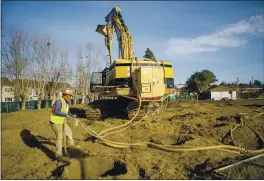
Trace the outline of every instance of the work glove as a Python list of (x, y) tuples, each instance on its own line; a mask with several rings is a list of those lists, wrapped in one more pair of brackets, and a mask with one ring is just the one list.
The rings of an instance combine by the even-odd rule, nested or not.
[(75, 119), (74, 127), (75, 126), (76, 128), (79, 124), (79, 119)]

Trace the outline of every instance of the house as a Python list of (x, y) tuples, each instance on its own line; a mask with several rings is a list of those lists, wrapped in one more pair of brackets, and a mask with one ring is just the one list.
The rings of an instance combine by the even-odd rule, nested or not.
[(29, 88), (29, 92), (28, 99), (31, 100), (38, 100), (37, 90), (33, 88), (31, 88), (30, 90)]
[(181, 92), (181, 89), (179, 88), (175, 88), (175, 90), (174, 95), (179, 96)]
[(174, 94), (177, 96), (179, 96), (182, 90), (183, 89), (187, 87), (187, 84), (176, 84), (175, 86), (175, 90)]
[[(5, 77), (1, 77), (1, 102), (11, 102), (15, 101), (13, 82), (7, 78)], [(58, 91), (54, 94), (56, 94), (56, 98), (63, 96), (61, 91), (67, 88), (68, 88), (72, 87), (67, 83), (57, 83), (56, 89), (57, 87)], [(38, 100), (38, 94), (37, 90), (33, 88), (29, 88), (28, 94), (27, 96), (27, 100)], [(28, 80), (30, 85), (35, 85), (33, 80)], [(46, 94), (44, 99), (48, 99), (48, 94), (47, 96)], [(48, 83), (48, 85), (50, 84), (52, 83)], [(33, 86), (29, 86), (31, 87)]]
[(254, 98), (264, 98), (264, 88), (239, 88), (238, 94), (239, 98), (243, 99)]
[(14, 101), (14, 96), (13, 85), (12, 81), (5, 77), (1, 77), (1, 102), (10, 102)]
[(233, 88), (223, 86), (219, 86), (214, 88), (210, 90), (211, 94), (211, 100), (219, 100), (226, 99), (231, 100), (229, 99), (236, 100), (237, 97), (236, 90)]
[(176, 83), (175, 88), (180, 89), (188, 87), (187, 86), (187, 84), (177, 84)]

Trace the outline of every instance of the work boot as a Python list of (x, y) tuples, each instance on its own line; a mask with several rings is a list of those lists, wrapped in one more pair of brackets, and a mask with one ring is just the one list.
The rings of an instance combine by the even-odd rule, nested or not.
[(56, 152), (55, 157), (57, 158), (55, 159), (61, 160), (63, 158), (63, 154), (60, 152)]
[(69, 163), (69, 158), (65, 157), (62, 153), (56, 153), (56, 160), (63, 163)]
[(76, 149), (80, 149), (81, 148), (80, 145), (69, 145), (69, 148)]

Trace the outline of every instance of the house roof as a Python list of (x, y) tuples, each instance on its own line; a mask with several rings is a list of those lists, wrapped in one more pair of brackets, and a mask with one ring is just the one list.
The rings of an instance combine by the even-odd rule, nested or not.
[(181, 88), (175, 88), (175, 91), (180, 92), (181, 90)]
[(1, 86), (13, 86), (13, 84), (11, 80), (10, 80), (6, 77), (1, 77)]
[(176, 88), (180, 89), (188, 87), (187, 86), (187, 84), (176, 84), (175, 87)]
[[(1, 77), (1, 86), (13, 86), (14, 82), (13, 84), (13, 81), (12, 81), (6, 77)], [(59, 82), (57, 84), (58, 88), (69, 87), (71, 87), (71, 85), (67, 83), (63, 83)], [(27, 81), (28, 84), (33, 85), (34, 85), (34, 83), (38, 82), (42, 82), (44, 81), (39, 81), (24, 79), (20, 79), (23, 80)], [(48, 84), (51, 84), (51, 82), (48, 82)]]
[(239, 90), (260, 90), (264, 89), (264, 88), (239, 88)]
[(217, 87), (216, 87), (212, 89), (211, 88), (211, 92), (222, 92), (231, 91), (235, 91), (235, 88), (227, 87), (223, 86), (219, 86)]

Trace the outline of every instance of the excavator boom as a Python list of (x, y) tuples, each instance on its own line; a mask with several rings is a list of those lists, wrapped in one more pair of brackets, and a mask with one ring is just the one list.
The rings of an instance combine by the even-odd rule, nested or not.
[(133, 42), (132, 37), (129, 31), (127, 26), (126, 26), (121, 14), (121, 9), (117, 7), (114, 7), (109, 14), (105, 17), (106, 25), (98, 25), (96, 31), (97, 32), (101, 34), (105, 37), (105, 44), (109, 52), (110, 62), (111, 65), (112, 63), (112, 45), (113, 33), (115, 30), (119, 45), (119, 58), (123, 59), (130, 60), (134, 59)]

